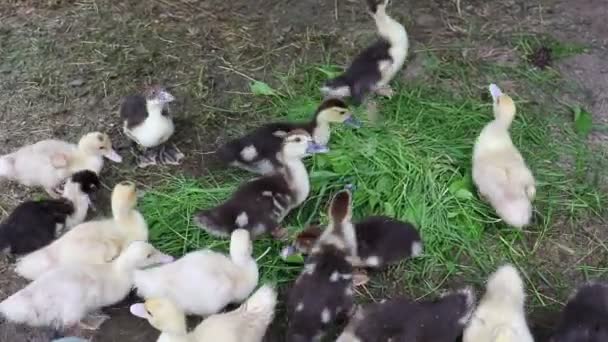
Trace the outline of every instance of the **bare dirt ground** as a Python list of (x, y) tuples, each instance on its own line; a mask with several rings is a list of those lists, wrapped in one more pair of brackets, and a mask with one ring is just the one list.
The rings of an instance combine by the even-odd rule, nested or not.
[[(178, 119), (176, 142), (188, 156), (183, 172), (198, 176), (214, 163), (209, 153), (225, 136), (225, 131), (244, 121), (254, 121), (262, 114), (249, 111), (251, 105), (238, 96), (247, 91), (250, 79), (271, 80), (274, 74), (293, 72), (295, 66), (320, 62), (330, 53), (336, 63), (343, 63), (352, 52), (371, 40), (374, 32), (362, 1), (280, 0), (246, 1), (152, 0), (148, 1), (70, 0), (10, 1), (0, 4), (0, 153), (5, 153), (21, 145), (52, 137), (75, 141), (85, 132), (99, 130), (109, 132), (124, 156), (128, 154), (126, 139), (122, 135), (116, 112), (121, 97), (152, 83), (160, 82), (170, 87), (179, 100), (172, 108)], [(492, 1), (394, 0), (390, 11), (406, 23), (415, 51), (459, 52), (502, 63), (522, 63), (494, 35), (509, 33), (547, 33), (560, 40), (584, 45), (588, 51), (557, 62), (556, 68), (577, 87), (567, 91), (555, 89), (555, 96), (568, 98), (591, 110), (598, 128), (591, 139), (605, 150), (608, 142), (608, 34), (608, 9), (603, 0)], [(112, 317), (92, 338), (102, 342), (153, 341), (157, 335), (146, 322), (130, 317), (127, 302), (106, 310)], [(606, 238), (605, 223), (593, 221), (583, 227), (584, 236), (578, 231), (564, 231), (565, 237), (573, 237), (574, 255), (563, 255), (558, 248), (547, 247), (547, 258), (563, 258), (562, 263), (581, 262), (580, 255), (606, 261), (606, 253), (588, 254), (588, 250)], [(159, 168), (135, 173), (132, 159), (121, 165), (108, 164), (103, 180), (108, 190), (117, 180), (134, 177), (141, 181), (154, 182), (173, 170)], [(50, 341), (51, 332), (44, 329), (30, 329), (0, 322), (0, 342)], [(17, 203), (35, 194), (34, 190), (3, 182), (0, 197), (0, 217)], [(0, 263), (0, 300), (22, 287), (24, 282), (13, 274), (6, 260)], [(424, 74), (424, 66), (415, 57), (402, 76), (407, 79)], [(542, 341), (548, 318), (540, 313), (532, 316)], [(281, 341), (279, 329), (269, 332), (268, 341)]]

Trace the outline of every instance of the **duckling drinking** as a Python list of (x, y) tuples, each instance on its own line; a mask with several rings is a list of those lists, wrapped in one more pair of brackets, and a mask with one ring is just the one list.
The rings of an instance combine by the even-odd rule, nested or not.
[(416, 302), (406, 298), (395, 298), (378, 303), (370, 304), (358, 310), (336, 342), (379, 342), (402, 341), (431, 342), (454, 342), (462, 332), (463, 328), (468, 321), (474, 307), (474, 295), (471, 288), (465, 288), (458, 291), (446, 293), (440, 299)]
[(248, 230), (238, 229), (232, 233), (230, 248), (230, 257), (210, 250), (202, 250), (189, 253), (173, 263), (155, 268), (136, 271), (134, 277), (134, 283), (139, 295), (145, 298), (166, 298), (170, 300), (181, 310), (188, 314), (207, 315), (217, 313), (227, 305), (231, 303), (237, 303), (246, 299), (257, 285), (259, 276), (257, 263), (252, 255), (252, 244)]
[(18, 260), (15, 271), (24, 278), (32, 280), (38, 277), (50, 269), (69, 264), (96, 264), (107, 263), (114, 259), (132, 242), (137, 240), (148, 241), (148, 227), (145, 220), (136, 208), (137, 200), (135, 185), (130, 182), (122, 182), (115, 186), (112, 195), (112, 209), (113, 217), (108, 219), (85, 222), (73, 228), (60, 238), (43, 248), (27, 255)]
[(308, 122), (280, 122), (267, 124), (240, 138), (231, 141), (218, 149), (217, 154), (221, 160), (227, 164), (252, 172), (263, 175), (273, 173), (282, 166), (279, 155), (284, 137), (296, 129), (302, 129), (309, 133), (316, 144), (325, 145), (329, 143), (331, 131), (330, 123), (344, 123), (356, 127), (360, 126), (359, 122), (349, 110), (347, 105), (340, 99), (326, 99), (317, 109), (312, 120)]
[(49, 199), (38, 201), (27, 201), (18, 205), (0, 225), (0, 250), (6, 249), (13, 254), (23, 254), (32, 252), (47, 245), (56, 238), (65, 230), (81, 223), (86, 217), (91, 199), (88, 197), (100, 187), (99, 179), (94, 172), (87, 170), (78, 172), (72, 175), (64, 187), (62, 199)]
[(113, 150), (110, 138), (105, 133), (93, 132), (82, 137), (77, 145), (58, 140), (45, 140), (31, 145), (25, 146), (12, 153), (0, 157), (0, 177), (16, 181), (27, 186), (41, 186), (53, 197), (58, 197), (62, 194), (58, 189), (62, 182), (76, 172), (84, 170), (90, 170), (99, 174), (104, 164), (103, 157), (107, 158), (115, 162), (121, 162), (122, 158)]
[(486, 288), (486, 292), (464, 332), (463, 337), (463, 342), (534, 342), (526, 322), (524, 302), (525, 296), (523, 282), (517, 270), (511, 265), (502, 265), (489, 279)]
[(327, 147), (315, 143), (311, 135), (304, 130), (296, 129), (285, 136), (279, 157), (283, 165), (277, 173), (260, 177), (242, 184), (228, 200), (216, 207), (200, 211), (194, 215), (194, 220), (198, 226), (214, 236), (226, 236), (236, 229), (240, 228), (249, 230), (253, 237), (269, 232), (276, 236), (284, 235), (284, 230), (279, 227), (280, 223), (289, 212), (303, 203), (310, 193), (310, 184), (307, 171), (302, 159), (307, 156), (316, 153), (323, 153), (328, 151)]
[(390, 97), (394, 93), (389, 83), (403, 66), (409, 49), (409, 39), (404, 26), (389, 16), (386, 12), (389, 0), (367, 0), (370, 13), (375, 21), (380, 39), (359, 54), (343, 74), (327, 82), (321, 90), (326, 96), (339, 97), (351, 97), (356, 105), (362, 104), (365, 96), (371, 92), (375, 92), (381, 95)]
[(150, 165), (161, 164), (179, 165), (184, 157), (184, 154), (175, 147), (166, 145), (167, 142), (173, 134), (175, 130), (173, 120), (168, 110), (168, 104), (176, 99), (161, 86), (154, 86), (147, 89), (143, 95), (136, 95), (128, 96), (124, 99), (120, 109), (120, 115), (123, 121), (123, 129), (126, 135), (138, 145), (146, 150), (138, 156), (138, 167), (145, 167)]
[(184, 341), (201, 342), (211, 341), (232, 342), (261, 342), (269, 325), (273, 319), (277, 298), (276, 292), (269, 285), (264, 285), (259, 289), (245, 302), (238, 309), (228, 312), (211, 315), (198, 325), (195, 330), (188, 334), (186, 324), (184, 312), (167, 299), (150, 299), (142, 304), (135, 304), (131, 306), (131, 314), (148, 320), (152, 326), (161, 331), (158, 342), (180, 342)]
[[(32, 326), (50, 326), (58, 329), (71, 328), (78, 325), (88, 314), (103, 307), (117, 303), (128, 295), (133, 284), (132, 279), (132, 274), (135, 269), (146, 267), (157, 263), (170, 262), (172, 258), (159, 252), (146, 242), (137, 241), (130, 244), (123, 253), (110, 263), (91, 265), (70, 265), (51, 270), (21, 290), (0, 303), (0, 314), (12, 322), (26, 324)], [(96, 322), (97, 327), (102, 323)]]
[(290, 290), (287, 306), (287, 312), (289, 319), (289, 324), (286, 341), (297, 342), (319, 341), (333, 322), (347, 318), (353, 306), (353, 269), (347, 258), (356, 254), (357, 247), (355, 233), (351, 218), (352, 214), (351, 195), (348, 190), (343, 190), (335, 195), (331, 203), (329, 213), (330, 223), (311, 250), (311, 254), (307, 259), (303, 270)]
[(473, 167), (473, 180), (476, 185), (481, 196), (491, 204), (500, 218), (513, 227), (520, 228), (530, 223), (532, 212), (532, 202), (536, 194), (535, 181), (521, 154), (513, 144), (509, 134), (509, 128), (517, 111), (512, 98), (503, 93), (494, 83), (489, 88), (493, 98), (493, 107), (495, 119), (483, 128), (474, 146), (472, 163)]

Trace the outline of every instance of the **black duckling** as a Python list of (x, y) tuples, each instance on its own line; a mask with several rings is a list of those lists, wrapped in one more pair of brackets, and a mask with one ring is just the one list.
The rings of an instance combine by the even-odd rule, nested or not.
[(229, 199), (222, 204), (210, 209), (203, 210), (195, 214), (194, 219), (198, 226), (213, 235), (227, 237), (236, 229), (242, 228), (250, 231), (253, 238), (269, 231), (276, 236), (281, 236), (286, 232), (278, 226), (283, 219), (290, 211), (304, 202), (310, 191), (310, 184), (307, 170), (302, 160), (306, 156), (316, 153), (323, 153), (328, 151), (327, 147), (315, 143), (308, 132), (298, 129), (290, 132), (285, 137), (278, 157), (283, 166), (276, 173), (260, 177), (242, 184)]
[(295, 342), (319, 341), (333, 322), (347, 319), (353, 307), (353, 267), (346, 259), (355, 253), (357, 248), (354, 228), (351, 219), (352, 214), (351, 195), (348, 190), (343, 190), (335, 195), (331, 202), (329, 211), (330, 223), (314, 245), (302, 271), (290, 291), (287, 306), (289, 324), (286, 341)]
[(38, 201), (27, 201), (16, 207), (12, 212), (0, 225), (0, 250), (8, 249), (9, 253), (16, 255), (25, 254), (41, 248), (47, 245), (60, 235), (63, 231), (83, 222), (90, 206), (90, 197), (100, 186), (100, 182), (95, 172), (87, 170), (77, 172), (70, 177), (63, 188), (62, 199), (49, 199)]
[(144, 167), (151, 165), (160, 164), (179, 165), (185, 155), (174, 146), (168, 146), (166, 143), (173, 134), (175, 130), (173, 120), (168, 110), (168, 103), (173, 102), (176, 98), (160, 86), (154, 86), (147, 89), (143, 95), (135, 95), (127, 96), (123, 101), (120, 108), (120, 115), (123, 122), (123, 129), (126, 135), (131, 139), (139, 146), (143, 148), (145, 152), (138, 154), (138, 167)]
[(351, 97), (355, 105), (361, 104), (367, 94), (372, 91), (384, 96), (390, 97), (393, 93), (389, 83), (403, 66), (409, 49), (409, 42), (407, 33), (403, 25), (397, 22), (386, 13), (386, 8), (390, 0), (367, 0), (370, 12), (375, 21), (380, 39), (361, 52), (343, 74), (327, 82), (321, 90), (326, 96), (341, 97)]
[(578, 289), (568, 302), (563, 311), (561, 319), (553, 335), (549, 342), (603, 342), (608, 341), (608, 284), (592, 282), (584, 285)]
[(454, 292), (445, 294), (440, 299), (416, 302), (406, 298), (395, 298), (378, 303), (370, 304), (358, 310), (336, 342), (453, 342), (458, 338), (469, 319), (474, 308), (474, 295), (471, 288), (467, 288)]
[(268, 174), (273, 172), (281, 166), (277, 155), (281, 148), (282, 141), (286, 134), (296, 129), (306, 130), (313, 138), (315, 143), (322, 145), (327, 145), (329, 141), (331, 132), (330, 123), (344, 123), (359, 128), (360, 123), (349, 110), (347, 105), (340, 99), (326, 99), (317, 109), (311, 121), (307, 122), (283, 122), (271, 123), (260, 127), (245, 136), (231, 141), (219, 148), (217, 152), (218, 157), (225, 163), (258, 174)]

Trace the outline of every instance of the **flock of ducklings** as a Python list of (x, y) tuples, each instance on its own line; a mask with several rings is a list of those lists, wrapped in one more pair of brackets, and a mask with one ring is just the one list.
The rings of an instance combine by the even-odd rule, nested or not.
[[(321, 91), (327, 96), (309, 123), (270, 123), (220, 148), (216, 154), (227, 164), (261, 175), (241, 185), (225, 203), (196, 213), (194, 221), (211, 235), (231, 238), (229, 256), (207, 249), (191, 252), (176, 260), (148, 244), (148, 225), (137, 207), (136, 187), (131, 181), (116, 184), (111, 197), (112, 217), (84, 222), (91, 206), (105, 158), (121, 163), (107, 134), (96, 132), (85, 135), (77, 145), (55, 140), (45, 140), (0, 157), (0, 177), (31, 186), (42, 186), (53, 199), (23, 202), (0, 224), (0, 247), (17, 257), (15, 271), (32, 283), (0, 303), (0, 315), (11, 322), (54, 327), (62, 337), (80, 329), (97, 329), (106, 318), (99, 310), (122, 300), (134, 289), (146, 302), (130, 306), (131, 314), (145, 319), (162, 333), (157, 341), (168, 342), (186, 341), (261, 342), (274, 315), (278, 294), (269, 284), (258, 287), (259, 269), (251, 250), (254, 238), (269, 233), (280, 239), (286, 235), (280, 222), (307, 199), (311, 187), (303, 159), (311, 154), (327, 152), (332, 122), (360, 126), (342, 98), (350, 97), (356, 105), (371, 93), (391, 96), (390, 81), (403, 66), (409, 45), (405, 28), (386, 13), (387, 0), (367, 0), (380, 39), (362, 52), (342, 75), (327, 82)], [(329, 224), (323, 229), (313, 225), (300, 233), (286, 253), (300, 252), (307, 255), (303, 270), (289, 291), (287, 303), (288, 330), (284, 340), (292, 342), (319, 341), (331, 326), (348, 321), (337, 342), (387, 341), (452, 342), (462, 335), (465, 342), (533, 342), (525, 317), (523, 281), (515, 267), (505, 264), (490, 276), (484, 296), (477, 305), (470, 287), (447, 293), (434, 300), (415, 301), (407, 298), (395, 298), (357, 308), (354, 304), (354, 287), (368, 280), (364, 269), (379, 269), (422, 253), (423, 243), (415, 226), (382, 215), (352, 222), (352, 196), (348, 188), (335, 194), (329, 206)], [(509, 127), (515, 115), (515, 103), (495, 85), (490, 85), (495, 117), (480, 133), (473, 151), (473, 178), (481, 196), (489, 202), (504, 221), (515, 228), (529, 224), (535, 192), (535, 179), (509, 137)], [(166, 105), (175, 98), (161, 87), (152, 87), (144, 94), (125, 98), (120, 110), (126, 135), (137, 145), (138, 165), (179, 164), (185, 155), (168, 142), (175, 129)], [(608, 341), (608, 285), (593, 283), (582, 286), (569, 301), (552, 341)], [(206, 318), (188, 333), (185, 315), (198, 315)], [(236, 310), (220, 313), (230, 303), (242, 303)]]

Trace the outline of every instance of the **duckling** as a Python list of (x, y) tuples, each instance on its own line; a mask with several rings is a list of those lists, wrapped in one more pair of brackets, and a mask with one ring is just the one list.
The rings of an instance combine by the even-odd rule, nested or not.
[(253, 294), (248, 300), (235, 310), (229, 312), (211, 315), (198, 325), (192, 333), (187, 333), (184, 312), (169, 300), (165, 299), (150, 299), (143, 303), (131, 305), (130, 311), (134, 315), (148, 320), (150, 324), (162, 332), (157, 342), (180, 342), (184, 341), (201, 342), (211, 341), (234, 342), (261, 342), (269, 325), (273, 319), (277, 298), (276, 292), (269, 285), (264, 285)]
[(493, 107), (495, 119), (483, 128), (474, 146), (472, 163), (473, 167), (473, 179), (481, 196), (493, 206), (500, 218), (513, 227), (520, 228), (530, 223), (532, 212), (532, 202), (536, 194), (535, 181), (521, 154), (513, 144), (509, 134), (509, 129), (516, 112), (515, 104), (509, 96), (504, 93), (493, 83), (489, 88), (493, 99)]
[(200, 211), (194, 215), (194, 220), (198, 226), (212, 235), (223, 237), (228, 235), (234, 230), (239, 228), (248, 229), (254, 238), (266, 232), (271, 232), (276, 236), (284, 235), (285, 230), (279, 227), (280, 223), (289, 212), (304, 202), (310, 191), (310, 184), (307, 171), (302, 159), (309, 154), (328, 152), (328, 148), (314, 142), (312, 136), (304, 130), (296, 129), (287, 134), (284, 139), (279, 157), (283, 165), (277, 173), (260, 177), (242, 184), (227, 201), (213, 208)]
[(168, 103), (173, 102), (176, 98), (160, 86), (154, 86), (147, 89), (143, 95), (135, 95), (127, 96), (123, 101), (120, 108), (120, 115), (123, 122), (123, 129), (126, 135), (138, 145), (146, 150), (138, 156), (138, 167), (144, 167), (161, 163), (159, 164), (179, 165), (185, 155), (174, 146), (167, 146), (165, 144), (173, 134), (175, 130), (173, 120), (168, 111)]
[(91, 201), (90, 197), (100, 186), (99, 178), (95, 173), (89, 170), (74, 173), (64, 187), (62, 199), (49, 199), (38, 201), (26, 201), (15, 208), (12, 212), (0, 225), (0, 250), (8, 248), (9, 252), (13, 254), (23, 254), (31, 252), (47, 245), (64, 231), (84, 221)]
[(380, 39), (360, 53), (343, 74), (327, 82), (321, 90), (326, 96), (341, 97), (351, 97), (355, 105), (361, 104), (368, 93), (375, 92), (383, 96), (391, 97), (394, 93), (389, 83), (403, 66), (409, 49), (409, 39), (404, 26), (389, 16), (386, 12), (389, 0), (367, 0), (370, 13), (375, 21)]
[(577, 289), (566, 305), (563, 311), (558, 325), (553, 335), (549, 342), (599, 342), (608, 341), (608, 283), (590, 282)]
[(524, 304), (525, 293), (522, 280), (517, 270), (511, 265), (506, 264), (500, 267), (488, 280), (486, 291), (463, 334), (463, 342), (534, 342), (526, 322)]
[(134, 280), (135, 286), (139, 295), (144, 298), (166, 298), (172, 301), (182, 310), (188, 314), (205, 315), (216, 313), (230, 303), (237, 303), (246, 299), (257, 285), (259, 276), (258, 267), (256, 261), (252, 256), (252, 244), (249, 231), (241, 229), (237, 229), (232, 233), (230, 247), (230, 257), (210, 250), (202, 250), (189, 253), (175, 262), (164, 266), (135, 272)]
[(368, 305), (358, 310), (336, 342), (378, 342), (401, 341), (432, 342), (454, 342), (462, 332), (463, 328), (469, 319), (474, 308), (474, 295), (472, 289), (468, 287), (457, 291), (445, 293), (440, 299), (416, 302), (406, 298), (396, 298)]
[(311, 250), (311, 255), (307, 258), (303, 269), (289, 293), (287, 308), (289, 323), (287, 335), (287, 341), (293, 342), (316, 341), (320, 340), (332, 322), (344, 319), (349, 315), (353, 306), (353, 269), (347, 258), (356, 254), (357, 247), (355, 233), (351, 218), (352, 214), (351, 195), (348, 190), (343, 190), (335, 195), (331, 202), (329, 211), (330, 223)]
[(286, 134), (296, 129), (303, 129), (312, 136), (315, 143), (326, 146), (329, 142), (331, 132), (330, 123), (344, 123), (359, 128), (360, 123), (349, 110), (347, 105), (340, 99), (327, 99), (321, 103), (310, 122), (281, 122), (267, 124), (240, 138), (231, 141), (218, 149), (217, 154), (221, 160), (227, 164), (252, 172), (263, 175), (272, 173), (282, 166), (279, 156), (283, 140)]
[(110, 263), (91, 265), (69, 265), (51, 270), (19, 291), (0, 303), (0, 315), (15, 323), (24, 323), (31, 326), (50, 326), (56, 329), (72, 328), (76, 326), (90, 313), (105, 306), (115, 304), (127, 296), (133, 284), (132, 274), (135, 269), (146, 267), (154, 264), (173, 261), (171, 257), (161, 253), (148, 243), (141, 241), (134, 241), (117, 258)]
[(122, 157), (113, 150), (110, 138), (105, 133), (93, 132), (82, 137), (77, 145), (58, 140), (46, 140), (30, 145), (25, 146), (14, 152), (0, 157), (0, 178), (5, 178), (16, 181), (27, 186), (41, 186), (54, 198), (61, 197), (61, 192), (56, 188), (66, 179), (76, 172), (83, 170), (90, 170), (99, 174), (104, 164), (103, 157), (118, 163), (122, 161)]
[(136, 210), (137, 200), (135, 185), (130, 182), (123, 182), (116, 185), (112, 194), (112, 208), (113, 218), (85, 222), (71, 229), (60, 238), (43, 248), (27, 255), (18, 260), (15, 271), (24, 278), (33, 280), (50, 269), (69, 264), (99, 264), (109, 262), (117, 257), (131, 242), (136, 240), (147, 241), (148, 237), (148, 227), (141, 213)]

